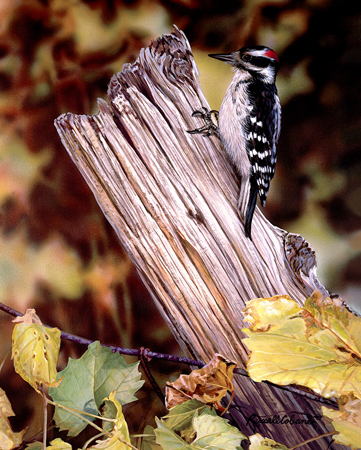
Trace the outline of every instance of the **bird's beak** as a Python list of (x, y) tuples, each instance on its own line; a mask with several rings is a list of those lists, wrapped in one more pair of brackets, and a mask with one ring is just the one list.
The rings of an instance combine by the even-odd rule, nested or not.
[(232, 65), (237, 61), (237, 52), (231, 52), (233, 53), (223, 54), (209, 54), (208, 56), (225, 62)]

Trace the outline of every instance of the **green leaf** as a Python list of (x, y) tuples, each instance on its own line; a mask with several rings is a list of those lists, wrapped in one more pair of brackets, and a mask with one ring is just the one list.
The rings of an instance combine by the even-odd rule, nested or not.
[(25, 447), (25, 450), (42, 450), (43, 448), (43, 443), (39, 441), (35, 441), (29, 444)]
[[(87, 351), (77, 361), (70, 358), (67, 367), (57, 375), (64, 378), (59, 387), (49, 389), (49, 393), (55, 402), (64, 406), (81, 412), (83, 411), (98, 416), (98, 409), (104, 399), (109, 396), (111, 392), (115, 390), (115, 399), (122, 405), (136, 400), (134, 394), (145, 382), (140, 380), (141, 375), (138, 369), (139, 363), (127, 365), (123, 357), (107, 348), (102, 346), (97, 340), (89, 346)], [(69, 430), (68, 436), (76, 436), (87, 426), (87, 422), (60, 407), (55, 407), (54, 419), (60, 430)], [(92, 417), (84, 416), (89, 420), (94, 421)]]
[[(83, 411), (89, 414), (98, 415), (98, 410), (95, 403), (93, 392), (92, 379), (90, 375), (87, 371), (81, 360), (74, 360), (70, 359), (68, 366), (61, 372), (64, 377), (60, 386), (56, 388), (49, 389), (49, 393), (55, 402), (61, 405), (75, 410), (79, 412)], [(53, 419), (60, 430), (68, 430), (68, 436), (76, 436), (87, 426), (87, 422), (68, 411), (56, 406)], [(83, 416), (92, 422), (94, 419), (88, 416)]]
[(247, 438), (237, 428), (230, 425), (227, 420), (221, 417), (217, 416), (214, 410), (205, 410), (200, 417), (194, 417), (194, 428), (198, 437), (191, 444), (201, 448), (207, 448), (207, 450), (235, 450), (239, 448), (242, 440)]
[[(208, 407), (203, 410), (202, 415), (198, 415), (199, 409), (192, 409), (193, 422), (192, 426), (187, 421), (183, 422), (188, 429), (193, 428), (193, 435), (196, 435), (196, 439), (189, 443), (182, 439), (175, 431), (169, 427), (170, 419), (162, 420), (156, 419), (158, 427), (153, 431), (156, 434), (157, 442), (164, 450), (176, 450), (180, 449), (191, 450), (205, 449), (210, 450), (238, 450), (240, 446), (241, 441), (246, 438), (238, 429), (230, 425), (226, 419), (218, 416), (214, 410), (210, 410)], [(178, 431), (182, 432), (179, 425), (182, 422), (174, 423)], [(179, 408), (184, 405), (180, 405), (172, 409)]]
[(198, 448), (192, 445), (188, 444), (180, 437), (176, 433), (166, 426), (165, 422), (156, 418), (157, 427), (154, 431), (156, 438), (157, 443), (165, 450), (194, 450)]
[(134, 363), (129, 365), (125, 362), (124, 357), (117, 353), (113, 353), (109, 348), (101, 346), (99, 342), (97, 341), (90, 345), (88, 350), (92, 352), (93, 357), (91, 363), (94, 367), (94, 392), (96, 405), (99, 407), (102, 403), (105, 397), (109, 396), (111, 392), (115, 391), (115, 399), (122, 405), (138, 400), (134, 395), (144, 384), (144, 380), (140, 380), (141, 374), (139, 371), (139, 362)]
[(162, 450), (162, 447), (156, 443), (156, 437), (154, 433), (154, 429), (151, 425), (147, 425), (144, 430), (143, 435), (136, 445), (140, 450)]
[[(164, 416), (163, 418), (166, 422), (167, 427), (175, 431), (181, 432), (185, 430), (192, 425), (193, 419), (195, 415), (199, 415), (206, 409), (210, 409), (206, 404), (196, 399), (192, 399), (171, 408), (168, 415)], [(184, 437), (183, 434), (182, 432), (182, 437)]]

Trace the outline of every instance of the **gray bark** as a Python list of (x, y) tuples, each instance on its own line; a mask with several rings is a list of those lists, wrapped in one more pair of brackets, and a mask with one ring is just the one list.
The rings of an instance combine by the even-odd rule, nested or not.
[[(182, 32), (175, 28), (174, 33), (158, 39), (142, 50), (135, 64), (126, 64), (122, 71), (111, 79), (108, 94), (110, 105), (99, 99), (99, 113), (93, 116), (66, 114), (59, 117), (55, 124), (65, 147), (91, 188), (101, 208), (114, 229), (180, 345), (189, 357), (208, 361), (216, 351), (238, 362), (240, 367), (245, 367), (248, 352), (242, 342), (243, 309), (248, 300), (286, 293), (301, 304), (316, 288), (327, 293), (317, 279), (315, 253), (303, 239), (275, 227), (256, 209), (252, 230), (253, 242), (245, 237), (243, 223), (237, 211), (239, 185), (217, 137), (190, 135), (187, 131), (204, 125), (201, 119), (192, 117), (192, 111), (209, 106), (200, 87), (197, 70), (188, 41)], [(241, 407), (234, 416), (245, 435), (256, 431), (289, 446), (328, 431), (320, 419), (312, 425), (262, 425), (255, 429), (247, 420), (252, 413), (262, 416), (296, 411), (313, 415), (319, 412), (319, 404), (303, 396), (281, 390), (263, 383), (255, 383), (244, 377), (236, 376), (236, 404)], [(326, 449), (331, 437), (308, 445), (315, 449)]]

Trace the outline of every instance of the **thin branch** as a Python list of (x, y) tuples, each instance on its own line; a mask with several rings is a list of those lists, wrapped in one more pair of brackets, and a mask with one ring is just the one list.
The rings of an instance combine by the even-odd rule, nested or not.
[[(151, 351), (147, 351), (147, 357), (150, 359), (157, 359), (184, 364), (192, 366), (202, 367), (206, 364), (202, 361), (199, 361), (183, 357), (180, 357), (167, 354), (159, 353)], [(68, 341), (79, 344), (88, 346), (95, 341), (88, 339), (72, 334), (61, 331), (61, 338)], [(139, 349), (130, 349), (112, 345), (104, 344), (100, 344), (111, 349), (113, 353), (117, 352), (123, 355), (132, 356), (139, 356)], [(23, 316), (24, 314), (0, 302), (0, 310), (1, 310), (15, 317)], [(247, 376), (248, 375), (246, 371), (240, 374)], [(43, 324), (45, 327), (52, 328), (49, 325)]]
[[(165, 360), (169, 362), (173, 362), (183, 364), (190, 366), (203, 367), (205, 362), (172, 355), (154, 352), (147, 349), (146, 356), (148, 360), (153, 359)], [(326, 399), (318, 395), (303, 391), (292, 386), (285, 386), (277, 385), (267, 381), (262, 382), (281, 390), (291, 392), (338, 409), (337, 402), (329, 399)], [(141, 349), (131, 349), (105, 344), (101, 343), (102, 346), (110, 348), (113, 353), (118, 353), (122, 355), (135, 356), (140, 357)], [(93, 343), (94, 341), (68, 333), (61, 331), (61, 338), (72, 342), (87, 346)], [(1, 310), (13, 316), (23, 316), (23, 313), (19, 312), (8, 306), (0, 302), (0, 310)], [(250, 378), (248, 373), (245, 369), (237, 368), (233, 372), (244, 377)], [(49, 325), (43, 324), (46, 327), (51, 328)], [(155, 389), (158, 395), (160, 392)], [(152, 381), (151, 383), (154, 388)]]

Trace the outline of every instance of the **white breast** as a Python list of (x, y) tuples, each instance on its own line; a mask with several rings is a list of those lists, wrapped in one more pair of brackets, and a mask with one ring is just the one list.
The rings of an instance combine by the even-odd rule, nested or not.
[(247, 81), (249, 80), (250, 76), (247, 72), (237, 71), (226, 93), (219, 112), (219, 128), (221, 140), (225, 150), (229, 157), (236, 167), (239, 175), (243, 178), (249, 179), (251, 166), (247, 155), (243, 133), (243, 129), (246, 117), (250, 114), (252, 107), (247, 100), (248, 96), (246, 92)]

